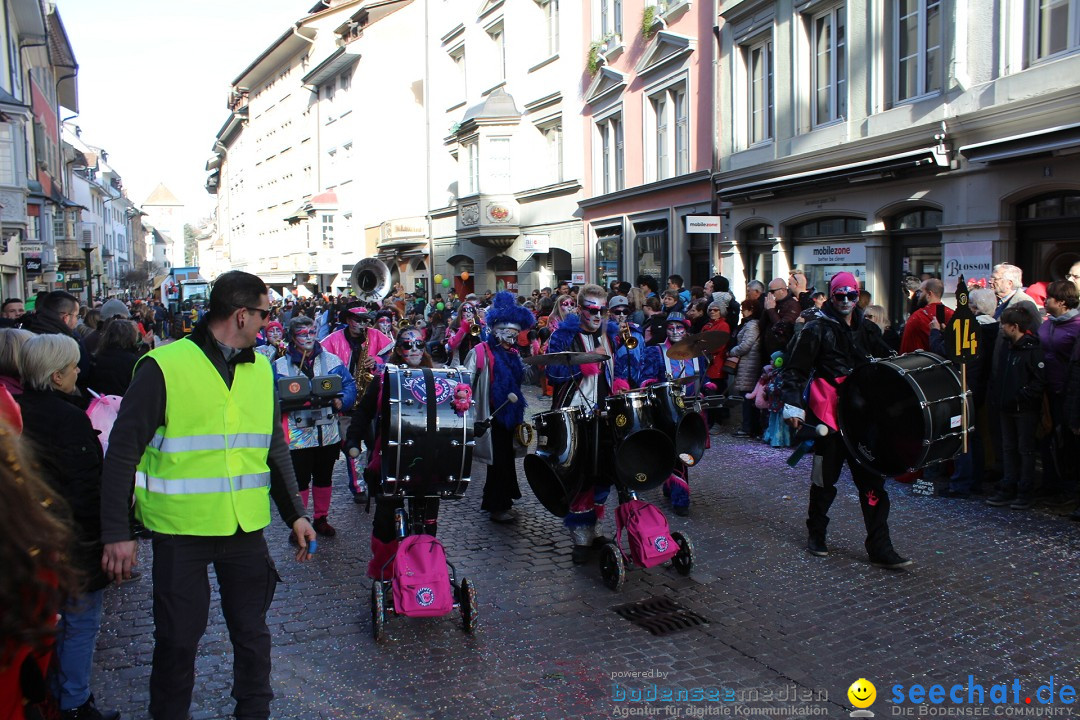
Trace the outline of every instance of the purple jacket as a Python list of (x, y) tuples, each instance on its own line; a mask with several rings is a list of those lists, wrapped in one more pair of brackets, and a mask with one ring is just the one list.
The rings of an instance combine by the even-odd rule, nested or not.
[(1073, 309), (1056, 318), (1049, 316), (1038, 329), (1038, 335), (1045, 354), (1045, 378), (1047, 389), (1054, 393), (1062, 393), (1065, 389), (1069, 363), (1080, 332), (1080, 310)]

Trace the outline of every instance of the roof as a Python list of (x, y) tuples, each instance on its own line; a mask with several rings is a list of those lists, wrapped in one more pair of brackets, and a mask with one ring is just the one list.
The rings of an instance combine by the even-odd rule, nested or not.
[(176, 198), (176, 197), (163, 183), (159, 183), (149, 197), (144, 201), (143, 206), (183, 206), (183, 203)]
[[(307, 48), (310, 41), (314, 39), (316, 32), (314, 28), (306, 27), (299, 27), (303, 20), (292, 25), (266, 49), (239, 75), (232, 82), (232, 87), (237, 88), (248, 89), (257, 84), (266, 73), (277, 67), (287, 59)], [(259, 68), (266, 64), (262, 75), (258, 74)]]
[(70, 69), (70, 73), (63, 73), (57, 85), (58, 97), (58, 104), (75, 112), (79, 112), (77, 77), (78, 65), (61, 18), (54, 5), (47, 16), (47, 24), (48, 46), (50, 62), (56, 67)]
[(522, 114), (517, 108), (513, 98), (500, 87), (488, 95), (485, 101), (468, 109), (461, 124), (471, 121), (476, 121), (502, 119), (519, 119)]

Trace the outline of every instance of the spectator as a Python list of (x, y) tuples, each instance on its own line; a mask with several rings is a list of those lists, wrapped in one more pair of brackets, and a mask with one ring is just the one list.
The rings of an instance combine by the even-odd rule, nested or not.
[(23, 392), (20, 359), (22, 347), (29, 338), (34, 337), (33, 333), (19, 328), (0, 328), (0, 385), (7, 389), (12, 396), (16, 397)]
[(1045, 386), (1043, 350), (1035, 333), (1037, 322), (1023, 307), (1009, 307), (1000, 316), (1000, 333), (1008, 343), (1005, 355), (995, 368), (991, 389), (991, 401), (999, 409), (1002, 443), (1001, 447), (1002, 479), (998, 493), (985, 501), (992, 506), (1008, 506), (1013, 509), (1031, 509), (1037, 451), (1036, 430), (1042, 411), (1042, 398)]
[(1050, 283), (1047, 289), (1046, 307), (1049, 318), (1038, 327), (1037, 333), (1045, 356), (1044, 375), (1053, 431), (1042, 440), (1043, 482), (1040, 494), (1056, 498), (1059, 504), (1069, 499), (1073, 484), (1065, 479), (1067, 474), (1070, 479), (1077, 464), (1075, 449), (1076, 439), (1067, 431), (1065, 419), (1065, 397), (1070, 361), (1078, 346), (1077, 340), (1080, 334), (1080, 293), (1071, 281), (1064, 280)]
[[(27, 329), (36, 334), (59, 334), (71, 337), (78, 342), (79, 338), (74, 331), (78, 324), (79, 300), (74, 296), (64, 291), (56, 290), (39, 297), (33, 318), (29, 321)], [(89, 352), (82, 343), (79, 343), (81, 353), (79, 363), (80, 373), (88, 373), (92, 362)]]
[(884, 341), (894, 353), (898, 353), (900, 345), (900, 338), (897, 333), (893, 329), (883, 306), (879, 305), (868, 305), (864, 311), (864, 319), (875, 323), (882, 330), (882, 337)]
[(756, 317), (763, 318), (765, 311), (764, 296), (766, 289), (764, 284), (760, 281), (755, 279), (747, 283), (746, 290), (746, 299), (752, 300), (756, 306)]
[(728, 357), (739, 358), (733, 388), (736, 393), (743, 395), (742, 418), (741, 428), (732, 434), (736, 437), (758, 437), (763, 433), (760, 413), (753, 400), (744, 396), (753, 391), (762, 371), (761, 347), (759, 326), (760, 320), (756, 301), (748, 298), (741, 303), (742, 323), (738, 330), (737, 343), (728, 353)]
[(103, 590), (109, 583), (101, 569), (100, 506), (102, 451), (96, 432), (74, 392), (79, 371), (80, 348), (74, 338), (53, 332), (28, 339), (22, 349), (20, 360), (25, 391), (18, 399), (22, 412), (24, 435), (34, 449), (44, 481), (65, 499), (72, 512), (72, 527), (78, 543), (72, 553), (73, 564), (83, 577), (78, 593), (69, 600), (60, 613), (56, 645), (59, 708), (65, 718), (119, 718), (119, 713), (97, 711), (89, 688), (96, 639), (101, 623)]
[(0, 307), (0, 327), (17, 327), (24, 314), (26, 314), (25, 305), (22, 299), (18, 298), (7, 298)]
[(643, 274), (638, 276), (635, 283), (645, 294), (646, 298), (656, 296), (658, 292), (658, 284), (656, 278), (650, 275)]
[(804, 271), (799, 269), (793, 269), (789, 275), (788, 284), (789, 293), (797, 299), (802, 310), (809, 309), (812, 305), (812, 300), (813, 290), (808, 288), (808, 282)]
[(774, 278), (769, 284), (768, 294), (764, 298), (765, 315), (762, 323), (764, 338), (764, 355), (769, 356), (778, 351), (784, 352), (795, 332), (794, 325), (802, 310), (797, 299), (790, 291), (787, 282), (782, 278)]
[(693, 301), (686, 314), (687, 319), (691, 321), (689, 333), (696, 334), (701, 332), (708, 321), (707, 313), (710, 303), (703, 299)]
[[(707, 321), (701, 332), (721, 332), (730, 335), (732, 330), (726, 320), (727, 305), (733, 301), (731, 293), (718, 293), (721, 297), (708, 305), (706, 311)], [(726, 391), (728, 381), (724, 367), (726, 360), (726, 344), (711, 355), (706, 374), (715, 389), (706, 391), (706, 395), (723, 395)], [(708, 409), (707, 416), (710, 427), (710, 434), (717, 435), (721, 433), (721, 425), (728, 419), (729, 411), (725, 405)]]
[(673, 274), (667, 277), (667, 289), (675, 291), (678, 295), (680, 301), (683, 308), (689, 308), (691, 297), (690, 291), (684, 287), (684, 280), (682, 276), (677, 274)]
[(646, 298), (644, 293), (639, 287), (630, 287), (626, 295), (631, 314), (629, 320), (632, 324), (641, 325), (644, 321), (644, 306)]
[(656, 295), (646, 298), (643, 310), (644, 320), (641, 324), (641, 331), (646, 340), (647, 345), (654, 345), (663, 342), (666, 337), (664, 322), (667, 317), (660, 300)]
[(90, 377), (85, 384), (97, 394), (123, 396), (126, 392), (139, 357), (140, 338), (136, 326), (130, 321), (117, 318), (106, 322), (101, 330), (101, 336)]
[(904, 328), (900, 348), (900, 353), (908, 353), (917, 350), (930, 350), (930, 325), (931, 319), (943, 317), (942, 325), (946, 325), (952, 315), (952, 310), (942, 305), (941, 301), (944, 290), (944, 284), (940, 279), (932, 278), (922, 282), (917, 295), (920, 299), (921, 308), (911, 314)]
[(667, 289), (660, 296), (664, 312), (669, 313), (676, 312), (683, 313), (684, 305), (677, 290)]

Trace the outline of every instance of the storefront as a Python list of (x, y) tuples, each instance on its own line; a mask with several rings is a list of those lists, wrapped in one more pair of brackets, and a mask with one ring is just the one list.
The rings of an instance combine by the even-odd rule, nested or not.
[(794, 265), (805, 272), (809, 286), (819, 290), (827, 289), (830, 279), (838, 272), (849, 272), (854, 275), (862, 288), (866, 287), (866, 248), (862, 236), (866, 223), (864, 219), (847, 217), (831, 217), (817, 219), (792, 226), (790, 233), (792, 239)]

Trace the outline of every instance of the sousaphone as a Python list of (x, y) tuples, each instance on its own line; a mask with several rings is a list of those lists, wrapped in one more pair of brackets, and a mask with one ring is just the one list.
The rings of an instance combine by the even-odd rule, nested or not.
[(359, 260), (353, 267), (350, 276), (350, 286), (359, 301), (371, 303), (380, 303), (392, 290), (390, 271), (386, 264), (374, 256)]

